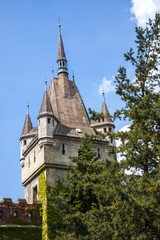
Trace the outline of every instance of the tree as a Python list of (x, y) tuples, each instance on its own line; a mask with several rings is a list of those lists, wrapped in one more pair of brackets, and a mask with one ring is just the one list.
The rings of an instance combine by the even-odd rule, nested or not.
[(153, 172), (159, 163), (160, 149), (160, 97), (159, 92), (155, 92), (160, 86), (160, 44), (159, 46), (160, 38), (160, 15), (156, 14), (154, 21), (149, 20), (146, 28), (136, 27), (136, 31), (137, 37), (136, 41), (137, 47), (137, 54), (135, 58), (132, 47), (128, 53), (124, 55), (126, 61), (130, 61), (135, 69), (135, 79), (133, 82), (127, 78), (126, 68), (122, 67), (119, 68), (116, 78), (116, 93), (121, 96), (122, 101), (125, 103), (125, 107), (115, 113), (115, 117), (126, 119), (128, 118), (131, 122), (130, 129), (132, 131), (124, 132), (120, 132), (116, 135), (121, 139), (122, 143), (118, 150), (125, 159), (124, 163), (126, 168), (135, 171), (140, 171), (148, 174)]
[(55, 233), (51, 236), (55, 239), (97, 239), (112, 239), (113, 229), (112, 215), (116, 214), (115, 208), (113, 206), (122, 196), (118, 195), (122, 192), (123, 185), (122, 180), (122, 174), (119, 170), (119, 163), (115, 160), (111, 161), (105, 160), (99, 160), (98, 156), (92, 146), (92, 138), (86, 135), (82, 140), (82, 144), (79, 150), (79, 156), (71, 158), (71, 161), (76, 165), (69, 168), (69, 172), (66, 176), (67, 182), (65, 185), (60, 179), (55, 186), (50, 186), (48, 190), (48, 202), (52, 209), (51, 211), (54, 216), (55, 220), (50, 224), (49, 231)]

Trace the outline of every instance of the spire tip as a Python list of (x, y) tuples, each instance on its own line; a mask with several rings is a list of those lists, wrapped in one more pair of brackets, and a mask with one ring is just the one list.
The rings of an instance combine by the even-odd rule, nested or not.
[(102, 94), (103, 96), (103, 100), (105, 103), (105, 95), (104, 90)]

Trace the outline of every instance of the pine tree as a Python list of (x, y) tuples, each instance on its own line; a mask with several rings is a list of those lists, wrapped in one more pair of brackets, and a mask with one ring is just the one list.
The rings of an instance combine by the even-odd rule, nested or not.
[(130, 61), (135, 70), (135, 79), (133, 82), (127, 78), (126, 68), (120, 67), (118, 71), (118, 75), (116, 77), (116, 93), (121, 96), (122, 101), (125, 103), (125, 107), (115, 113), (115, 116), (121, 118), (131, 120), (130, 131), (126, 132), (120, 132), (116, 135), (122, 140), (121, 148), (120, 146), (118, 150), (125, 159), (124, 163), (126, 168), (135, 171), (140, 171), (146, 173), (150, 173), (155, 170), (155, 169), (159, 163), (160, 149), (160, 97), (159, 92), (155, 92), (160, 86), (160, 44), (159, 46), (160, 38), (160, 15), (156, 14), (155, 20), (148, 23), (146, 28), (136, 27), (136, 31), (137, 37), (136, 41), (137, 47), (137, 54), (135, 57), (132, 47), (128, 53), (124, 55), (126, 61)]
[(60, 179), (55, 186), (49, 187), (48, 196), (48, 202), (51, 208), (50, 211), (56, 220), (50, 224), (49, 231), (54, 233), (53, 239), (89, 239), (87, 240), (96, 239), (112, 239), (113, 231), (113, 226), (112, 218), (116, 213), (114, 205), (123, 195), (122, 192), (123, 187), (122, 180), (122, 174), (119, 170), (119, 165), (117, 161), (99, 160), (97, 153), (92, 146), (92, 138), (86, 135), (82, 140), (82, 144), (79, 150), (79, 156), (74, 157), (70, 160), (76, 165), (71, 167), (66, 177), (68, 183), (64, 184)]

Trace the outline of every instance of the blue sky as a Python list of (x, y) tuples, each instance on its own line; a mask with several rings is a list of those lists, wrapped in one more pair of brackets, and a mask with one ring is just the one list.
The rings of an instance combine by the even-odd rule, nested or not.
[[(121, 100), (115, 93), (113, 89), (115, 76), (119, 67), (125, 65), (128, 71), (128, 75), (132, 80), (134, 77), (134, 72), (130, 65), (125, 63), (123, 59), (123, 55), (131, 46), (134, 47), (135, 34), (134, 30), (136, 22), (143, 25), (148, 16), (152, 16), (155, 9), (160, 8), (159, 4), (157, 0), (149, 0), (151, 5), (146, 5), (145, 0), (141, 1), (142, 5), (136, 0), (107, 0), (80, 0), (63, 0), (59, 1), (53, 0), (30, 0), (26, 1), (16, 0), (0, 0), (0, 84), (1, 88), (0, 101), (0, 107), (1, 111), (0, 124), (1, 139), (0, 150), (0, 200), (4, 197), (10, 197), (15, 201), (19, 198), (24, 198), (24, 189), (21, 183), (20, 150), (19, 138), (21, 134), (26, 114), (26, 107), (28, 100), (30, 105), (30, 115), (34, 126), (37, 126), (37, 118), (43, 96), (45, 77), (50, 85), (51, 78), (51, 71), (53, 65), (55, 77), (57, 74), (57, 64), (56, 64), (58, 48), (58, 16), (61, 20), (63, 41), (68, 62), (69, 74), (70, 80), (74, 71), (76, 83), (87, 109), (90, 107), (97, 111), (101, 111), (102, 100), (102, 96), (99, 92), (99, 88), (103, 83), (107, 105), (111, 114), (118, 108), (122, 106)], [(117, 131), (128, 123), (122, 122), (116, 122), (116, 127)]]

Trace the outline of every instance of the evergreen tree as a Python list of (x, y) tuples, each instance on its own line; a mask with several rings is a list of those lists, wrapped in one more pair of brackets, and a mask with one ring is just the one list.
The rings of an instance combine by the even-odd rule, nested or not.
[(54, 221), (50, 222), (49, 226), (49, 230), (52, 235), (53, 239), (89, 239), (87, 240), (96, 239), (94, 240), (103, 239), (112, 239), (113, 229), (112, 215), (116, 214), (114, 206), (115, 202), (118, 202), (118, 199), (121, 198), (123, 186), (122, 177), (123, 174), (119, 171), (119, 165), (117, 161), (99, 160), (98, 155), (94, 148), (92, 147), (91, 138), (92, 137), (86, 136), (82, 140), (82, 144), (79, 150), (79, 156), (75, 157), (71, 159), (75, 166), (70, 167), (66, 177), (68, 182), (64, 185), (60, 179), (55, 186), (50, 186), (48, 189), (48, 202), (50, 209), (51, 216), (54, 216)]
[(116, 135), (121, 139), (122, 143), (118, 150), (125, 159), (124, 163), (126, 168), (135, 171), (140, 171), (148, 174), (155, 170), (155, 169), (159, 163), (160, 149), (160, 97), (159, 92), (155, 92), (160, 86), (160, 44), (159, 46), (160, 38), (160, 15), (156, 14), (154, 21), (149, 21), (146, 28), (136, 27), (136, 31), (137, 37), (136, 41), (137, 47), (137, 54), (135, 57), (132, 47), (128, 53), (124, 55), (126, 61), (130, 61), (135, 69), (135, 79), (133, 82), (127, 78), (126, 68), (120, 67), (118, 71), (118, 75), (116, 77), (116, 93), (121, 96), (122, 101), (125, 103), (125, 107), (115, 113), (115, 116), (121, 118), (131, 120), (130, 131), (126, 132), (120, 132)]

